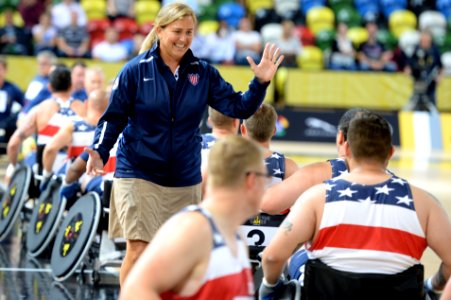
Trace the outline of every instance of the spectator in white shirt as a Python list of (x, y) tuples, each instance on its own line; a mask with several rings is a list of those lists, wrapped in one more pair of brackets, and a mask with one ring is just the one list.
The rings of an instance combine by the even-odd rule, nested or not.
[(119, 37), (118, 33), (115, 28), (110, 27), (105, 30), (105, 40), (94, 46), (92, 53), (93, 58), (98, 59), (102, 61), (109, 62), (116, 62), (124, 60), (128, 57), (128, 53), (127, 49), (124, 45), (119, 42)]
[(61, 3), (54, 5), (51, 11), (52, 19), (52, 23), (57, 29), (61, 29), (67, 27), (71, 24), (71, 14), (74, 10), (77, 14), (77, 26), (83, 27), (87, 25), (87, 18), (86, 14), (81, 5), (77, 2), (73, 0), (63, 0)]

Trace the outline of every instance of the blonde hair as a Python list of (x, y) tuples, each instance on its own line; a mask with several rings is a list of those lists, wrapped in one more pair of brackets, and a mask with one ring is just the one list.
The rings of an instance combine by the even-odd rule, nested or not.
[(277, 113), (273, 106), (264, 102), (259, 109), (250, 117), (244, 121), (245, 126), (250, 137), (252, 139), (258, 142), (265, 142), (270, 140), (274, 134), (274, 130), (276, 126), (277, 118)]
[(177, 20), (181, 19), (185, 17), (191, 17), (196, 25), (197, 19), (195, 13), (190, 6), (182, 3), (171, 3), (161, 8), (158, 14), (155, 19), (153, 28), (148, 34), (144, 40), (141, 46), (139, 53), (140, 54), (150, 49), (154, 43), (158, 40), (158, 38), (156, 30), (158, 27), (163, 28)]
[(208, 110), (208, 114), (213, 127), (220, 128), (226, 128), (233, 127), (234, 125), (234, 120), (236, 119), (227, 116), (209, 106)]
[(254, 171), (260, 171), (263, 165), (263, 153), (260, 147), (254, 142), (239, 136), (228, 136), (221, 139), (212, 146), (208, 160), (208, 179), (207, 184), (211, 187), (236, 187), (243, 183), (244, 178), (247, 172)]

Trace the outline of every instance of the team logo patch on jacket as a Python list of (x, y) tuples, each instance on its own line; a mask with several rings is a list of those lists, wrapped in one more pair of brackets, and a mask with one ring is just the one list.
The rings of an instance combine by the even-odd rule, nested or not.
[(197, 85), (199, 81), (199, 76), (200, 78), (199, 74), (195, 73), (197, 74), (188, 74), (188, 79), (193, 86), (196, 86)]

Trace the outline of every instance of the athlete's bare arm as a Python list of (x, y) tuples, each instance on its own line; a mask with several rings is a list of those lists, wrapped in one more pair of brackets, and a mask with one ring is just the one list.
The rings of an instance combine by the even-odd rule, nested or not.
[(276, 214), (291, 207), (294, 204), (301, 194), (309, 188), (326, 180), (331, 178), (332, 174), (332, 169), (330, 163), (326, 161), (323, 162), (313, 163), (300, 168), (294, 172), (294, 174), (279, 184), (273, 186), (268, 189), (263, 197), (261, 205), (261, 210), (270, 214)]
[(72, 135), (74, 128), (73, 124), (69, 123), (67, 126), (60, 128), (56, 135), (52, 137), (49, 143), (45, 146), (43, 154), (43, 167), (45, 171), (50, 172), (52, 171), (52, 167), (54, 163), (56, 157), (59, 151), (65, 146), (69, 146), (72, 140)]
[(321, 205), (324, 205), (325, 193), (325, 186), (322, 184), (313, 187), (304, 192), (296, 203), (292, 207), (290, 212), (280, 226), (276, 234), (263, 252), (263, 260), (262, 258), (264, 277), (269, 284), (276, 283), (282, 272), (284, 266), (289, 258), (298, 247), (299, 245), (308, 241), (312, 241), (316, 232), (319, 218), (318, 214)]
[(74, 162), (70, 165), (69, 169), (66, 172), (65, 182), (69, 184), (74, 182), (78, 180), (86, 171), (86, 161), (85, 161), (79, 157), (77, 157)]
[(285, 158), (285, 180), (294, 174), (299, 168), (295, 161), (290, 158), (286, 157)]
[(19, 152), (20, 152), (20, 148), (22, 141), (33, 134), (37, 132), (37, 116), (40, 110), (34, 109), (29, 112), (19, 126), (15, 131), (8, 142), (7, 151), (8, 158), (11, 164), (16, 165)]
[(438, 290), (442, 290), (449, 279), (451, 274), (451, 224), (450, 219), (446, 212), (437, 199), (432, 195), (419, 188), (411, 185), (416, 210), (425, 233), (428, 246), (435, 252), (442, 261), (441, 265), (433, 277), (432, 282), (434, 289)]
[(206, 270), (212, 246), (212, 233), (207, 219), (199, 213), (195, 212), (178, 214), (163, 225), (137, 262), (129, 274), (121, 291), (121, 299), (160, 299), (159, 295), (165, 291), (172, 291), (177, 292), (182, 289), (189, 290), (194, 294), (199, 286)]

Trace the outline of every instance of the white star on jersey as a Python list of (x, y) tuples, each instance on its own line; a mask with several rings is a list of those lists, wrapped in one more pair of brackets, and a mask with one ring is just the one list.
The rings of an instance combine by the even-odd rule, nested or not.
[(334, 184), (325, 183), (325, 187), (327, 191), (331, 191), (334, 186), (337, 186)]
[(81, 124), (79, 127), (80, 131), (84, 131), (88, 128), (85, 124)]
[(216, 141), (209, 141), (211, 142), (207, 142), (207, 147), (210, 148), (214, 145)]
[(393, 183), (397, 183), (403, 186), (405, 186), (403, 185), (407, 182), (399, 178), (392, 178), (391, 181)]
[(365, 204), (371, 204), (376, 203), (376, 201), (371, 199), (369, 196), (365, 199), (358, 199), (359, 202)]
[(271, 155), (271, 159), (272, 158), (280, 159), (282, 157), (276, 153), (274, 153)]
[(340, 193), (339, 197), (347, 196), (352, 198), (353, 193), (357, 193), (357, 191), (353, 190), (352, 191), (349, 187), (344, 190), (338, 190), (338, 193)]
[(401, 204), (401, 203), (406, 205), (409, 206), (410, 206), (410, 203), (414, 201), (408, 197), (410, 196), (407, 195), (403, 197), (396, 197), (398, 200), (397, 204)]
[(385, 193), (383, 194), (389, 195), (390, 191), (391, 191), (395, 190), (392, 188), (388, 188), (388, 187), (386, 184), (382, 187), (375, 187), (376, 191), (377, 190), (376, 194)]
[(280, 168), (276, 169), (273, 169), (273, 175), (277, 175), (282, 174), (284, 173), (280, 170)]

